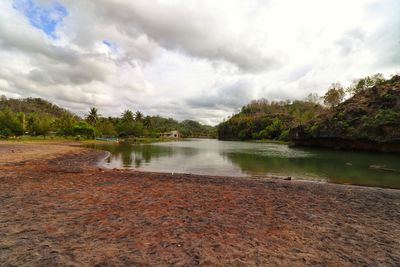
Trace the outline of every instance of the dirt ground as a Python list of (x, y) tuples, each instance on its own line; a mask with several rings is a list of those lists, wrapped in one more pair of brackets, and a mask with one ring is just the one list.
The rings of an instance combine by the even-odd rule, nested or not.
[(15, 163), (40, 159), (48, 159), (57, 155), (69, 153), (80, 150), (80, 148), (76, 146), (80, 143), (62, 142), (26, 142), (24, 143), (0, 141), (0, 166), (11, 163)]
[(123, 170), (104, 170), (94, 166), (98, 159), (105, 156), (103, 152), (81, 148), (64, 143), (36, 143), (22, 144), (0, 143), (0, 266), (252, 266), (400, 266), (400, 190), (371, 188), (308, 182), (170, 174), (146, 173)]

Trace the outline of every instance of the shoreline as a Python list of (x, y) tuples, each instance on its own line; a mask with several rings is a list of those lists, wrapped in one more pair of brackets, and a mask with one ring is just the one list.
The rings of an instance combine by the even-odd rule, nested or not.
[(387, 187), (370, 186), (349, 184), (336, 183), (325, 181), (303, 179), (295, 177), (288, 181), (284, 176), (261, 176), (257, 175), (241, 176), (217, 175), (197, 174), (188, 173), (172, 172), (163, 172), (149, 171), (127, 168), (110, 168), (101, 164), (102, 159), (94, 166), (102, 170), (122, 172), (126, 173), (142, 175), (169, 176), (173, 179), (175, 177), (190, 179), (192, 177), (208, 179), (234, 180), (238, 180), (242, 182), (250, 182), (254, 181), (261, 182), (278, 182), (297, 184), (311, 184), (331, 186), (336, 186), (343, 187), (343, 189), (361, 189), (384, 190), (394, 191), (400, 193), (400, 189)]
[(89, 266), (174, 265), (230, 265), (241, 266), (270, 265), (291, 266), (339, 265), (343, 266), (366, 265), (395, 266), (400, 263), (400, 190), (296, 180), (287, 181), (268, 178), (245, 177), (209, 176), (188, 174), (145, 172), (133, 170), (109, 169), (96, 166), (106, 155), (103, 151), (78, 147), (76, 143), (55, 142), (51, 143), (0, 144), (0, 252), (0, 265), (45, 266), (56, 265)]

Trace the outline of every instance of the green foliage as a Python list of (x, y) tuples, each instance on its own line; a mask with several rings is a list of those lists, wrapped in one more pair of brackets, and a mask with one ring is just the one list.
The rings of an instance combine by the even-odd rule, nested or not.
[(378, 73), (371, 76), (369, 76), (354, 81), (352, 85), (345, 90), (352, 95), (354, 95), (359, 93), (367, 89), (368, 88), (374, 87), (374, 86), (383, 84), (386, 80), (383, 75), (384, 74)]
[(135, 121), (134, 116), (132, 111), (128, 110), (124, 111), (121, 117), (121, 122), (124, 123), (133, 123)]
[(121, 123), (117, 125), (117, 132), (119, 136), (123, 137), (132, 136), (139, 137), (144, 135), (144, 131), (143, 124), (139, 122), (121, 122)]
[(144, 128), (145, 127), (148, 129), (153, 129), (153, 123), (149, 116), (146, 116), (143, 121)]
[(65, 113), (72, 115), (70, 112), (51, 103), (45, 100), (38, 98), (14, 99), (8, 99), (4, 96), (0, 98), (0, 110), (8, 109), (16, 113), (25, 113), (23, 114), (35, 113), (39, 115), (46, 115), (53, 118), (61, 116)]
[(290, 129), (296, 126), (304, 124), (323, 112), (324, 108), (313, 101), (292, 101), (270, 102), (264, 99), (253, 101), (241, 109), (241, 112), (235, 115), (228, 120), (218, 125), (217, 132), (218, 138), (222, 140), (246, 140), (250, 139), (259, 140), (264, 139), (287, 140)]
[(147, 117), (147, 120), (149, 120), (151, 125), (152, 125), (152, 130), (159, 133), (164, 132), (171, 131), (175, 130), (179, 128), (179, 122), (171, 118), (165, 118), (158, 116), (150, 116), (152, 117)]
[(282, 133), (285, 129), (283, 128), (285, 128), (281, 121), (278, 119), (274, 119), (272, 123), (265, 128), (265, 129), (260, 132), (259, 137), (262, 139), (278, 139)]
[(25, 132), (33, 136), (43, 135), (46, 136), (52, 131), (61, 136), (71, 136), (80, 135), (80, 137), (91, 138), (95, 136), (111, 137), (118, 136), (131, 137), (145, 137), (158, 138), (160, 133), (175, 130), (182, 132), (184, 137), (216, 137), (215, 127), (206, 126), (194, 121), (187, 120), (180, 123), (170, 118), (163, 118), (159, 116), (145, 116), (142, 112), (138, 111), (135, 113), (127, 109), (120, 117), (114, 118), (104, 118), (99, 115), (97, 108), (91, 108), (86, 116), (84, 121), (80, 118), (67, 111), (41, 99), (8, 99), (4, 96), (0, 96), (0, 135), (4, 136), (21, 135)]
[(324, 115), (319, 117), (302, 127), (295, 128), (291, 134), (295, 142), (298, 140), (313, 143), (317, 138), (319, 143), (326, 139), (342, 139), (357, 140), (375, 142), (398, 142), (400, 135), (399, 129), (400, 125), (400, 76), (394, 76), (389, 80), (385, 81), (382, 75), (379, 74), (359, 80), (355, 83), (354, 96), (350, 98), (344, 103), (333, 109), (328, 110)]
[(110, 119), (100, 118), (96, 126), (96, 129), (99, 136), (106, 137), (112, 137), (117, 135), (112, 119)]
[(345, 92), (341, 84), (339, 83), (332, 83), (325, 95), (323, 96), (324, 102), (324, 104), (330, 107), (334, 107), (338, 105), (343, 101), (345, 94)]
[(27, 129), (31, 135), (36, 136), (41, 135), (46, 136), (52, 129), (52, 119), (48, 116), (40, 116), (36, 113), (32, 113), (28, 115), (28, 125)]
[(397, 126), (400, 122), (400, 113), (390, 110), (378, 110), (375, 114), (374, 116), (364, 116), (361, 118), (364, 128), (369, 129), (374, 129), (378, 127), (385, 126)]
[(99, 116), (97, 108), (93, 107), (92, 107), (89, 112), (87, 116), (86, 115), (86, 120), (90, 125), (95, 126), (99, 118)]
[(143, 123), (141, 122), (143, 119), (143, 115), (138, 111), (136, 115), (138, 119), (136, 121), (134, 115), (132, 111), (128, 110), (124, 111), (119, 122), (116, 126), (116, 132), (117, 132), (119, 136), (124, 137), (133, 136), (138, 137), (143, 136), (145, 132), (144, 129)]
[(7, 138), (11, 136), (11, 134), (12, 136), (14, 132), (9, 128), (5, 127), (1, 127), (0, 130), (0, 137), (4, 137)]
[(317, 124), (309, 124), (307, 125), (306, 125), (305, 129), (306, 133), (311, 134), (309, 135), (315, 136), (315, 135), (317, 132), (319, 128)]
[(77, 120), (75, 116), (68, 114), (70, 113), (65, 113), (60, 117), (55, 120), (54, 125), (57, 130), (57, 133), (64, 136), (70, 136), (74, 134), (74, 124), (75, 126)]
[(390, 110), (379, 110), (375, 115), (372, 120), (372, 123), (379, 125), (397, 125), (400, 121), (400, 113)]
[(289, 141), (289, 134), (290, 130), (288, 129), (284, 130), (283, 130), (280, 135), (278, 139), (284, 141)]
[(81, 121), (79, 122), (73, 126), (73, 129), (74, 135), (83, 136), (88, 139), (93, 139), (95, 136), (95, 128), (86, 122), (85, 121)]
[(23, 133), (23, 124), (18, 117), (18, 115), (10, 110), (8, 109), (4, 109), (6, 110), (0, 111), (0, 136), (8, 137), (12, 135), (22, 135)]
[(239, 140), (243, 141), (249, 139), (248, 131), (244, 129), (245, 130), (240, 131), (238, 136), (239, 138)]
[(214, 127), (208, 126), (203, 125), (196, 121), (190, 120), (186, 120), (182, 122), (179, 125), (178, 129), (183, 137), (215, 137), (216, 133)]
[(140, 122), (142, 122), (144, 117), (143, 113), (142, 113), (139, 111), (138, 110), (135, 114), (135, 121)]
[(348, 122), (346, 121), (339, 121), (341, 120), (335, 122), (335, 127), (338, 129), (342, 130), (344, 134), (347, 131), (350, 126)]

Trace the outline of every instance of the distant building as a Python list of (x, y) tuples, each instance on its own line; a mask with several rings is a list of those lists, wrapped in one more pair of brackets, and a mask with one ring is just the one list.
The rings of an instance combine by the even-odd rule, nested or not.
[(172, 131), (168, 132), (160, 133), (160, 137), (165, 138), (180, 138), (180, 135), (178, 131)]

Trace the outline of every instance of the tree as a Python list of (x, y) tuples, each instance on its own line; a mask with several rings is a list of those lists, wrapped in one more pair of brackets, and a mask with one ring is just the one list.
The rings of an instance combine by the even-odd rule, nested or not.
[(81, 121), (74, 125), (73, 130), (74, 134), (77, 135), (83, 136), (89, 139), (94, 139), (95, 135), (95, 131), (94, 127), (93, 127), (86, 122), (85, 121)]
[(24, 113), (20, 112), (19, 111), (16, 115), (18, 120), (20, 123), (24, 132), (25, 132), (26, 128), (26, 117)]
[(384, 74), (378, 73), (361, 79), (359, 79), (354, 81), (352, 85), (345, 90), (352, 95), (354, 95), (374, 86), (379, 85), (386, 81), (386, 80), (383, 75)]
[(331, 107), (334, 107), (338, 105), (343, 101), (345, 94), (345, 92), (341, 84), (339, 83), (333, 83), (329, 88), (326, 94), (323, 96), (324, 104)]
[(120, 122), (117, 126), (117, 131), (119, 136), (123, 137), (124, 136), (136, 136), (138, 137), (143, 135), (144, 133), (144, 131), (143, 124), (139, 122), (131, 122), (133, 123), (125, 122)]
[(72, 135), (74, 134), (74, 126), (76, 122), (76, 121), (75, 117), (68, 113), (66, 113), (61, 116), (61, 117), (56, 119), (55, 123), (54, 123), (58, 133), (65, 136)]
[(264, 130), (261, 131), (259, 137), (263, 139), (275, 139), (279, 138), (281, 134), (284, 129), (284, 126), (281, 121), (277, 118), (273, 120), (271, 124), (267, 126)]
[(96, 128), (98, 132), (101, 136), (111, 137), (116, 135), (116, 132), (114, 128), (114, 125), (111, 120), (107, 119), (100, 119), (98, 123)]
[(86, 117), (86, 121), (93, 126), (96, 125), (96, 124), (98, 120), (99, 116), (97, 108), (93, 107), (92, 107), (89, 112), (89, 113)]
[(154, 126), (153, 125), (151, 118), (148, 116), (146, 116), (143, 121), (143, 125), (148, 129), (150, 129)]
[(124, 111), (121, 117), (122, 124), (123, 123), (133, 123), (134, 121), (134, 116), (132, 111), (128, 110)]
[(46, 136), (51, 130), (51, 126), (52, 122), (50, 118), (47, 116), (40, 116), (35, 113), (33, 113), (29, 115), (28, 120), (28, 131), (29, 131), (31, 135), (36, 135), (34, 136), (41, 135)]
[(140, 122), (135, 122), (135, 120), (133, 112), (129, 110), (126, 110), (122, 115), (121, 119), (117, 126), (117, 131), (120, 137), (121, 136), (141, 136), (143, 133), (143, 124)]
[(306, 102), (313, 103), (317, 104), (320, 103), (320, 98), (318, 94), (316, 93), (311, 93), (309, 94), (308, 94), (306, 98), (303, 100)]
[(135, 120), (138, 122), (142, 122), (144, 115), (139, 111), (138, 110), (135, 114)]
[(6, 110), (0, 111), (0, 135), (8, 137), (8, 136), (13, 135), (22, 135), (23, 133), (23, 126), (21, 122), (19, 120), (16, 114), (8, 109), (4, 109)]

